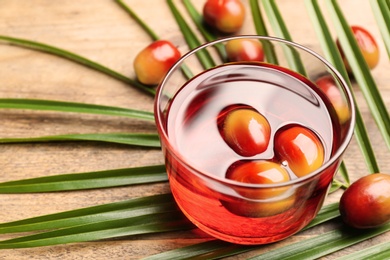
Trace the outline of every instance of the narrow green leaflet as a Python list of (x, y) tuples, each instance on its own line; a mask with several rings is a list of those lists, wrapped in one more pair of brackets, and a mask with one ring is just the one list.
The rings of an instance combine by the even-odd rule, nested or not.
[(178, 217), (172, 214), (174, 212), (167, 212), (165, 213), (157, 214), (121, 219), (116, 219), (109, 221), (105, 221), (101, 223), (94, 223), (43, 233), (5, 241), (0, 241), (0, 249), (21, 248), (25, 248), (56, 245), (63, 244), (81, 242), (136, 235), (142, 234), (155, 233), (187, 229), (189, 229), (189, 224), (180, 217)]
[(340, 172), (340, 174), (341, 174), (343, 178), (346, 183), (342, 183), (343, 187), (343, 188), (347, 188), (350, 184), (350, 180), (348, 172), (345, 164), (344, 161), (342, 161), (339, 168), (338, 172)]
[[(160, 37), (152, 29), (127, 5), (122, 1), (120, 0), (116, 0), (117, 3), (131, 16), (154, 41), (160, 40)], [(181, 68), (183, 73), (187, 78), (191, 78), (192, 77), (192, 73), (188, 67), (184, 65), (182, 65)]]
[(189, 226), (187, 222), (183, 223), (183, 219), (172, 214), (172, 212), (167, 212), (165, 213), (157, 214), (121, 219), (116, 219), (109, 221), (105, 221), (101, 223), (94, 223), (68, 228), (58, 230), (19, 238), (2, 241), (0, 241), (0, 249), (21, 248), (25, 248), (56, 245), (71, 243), (91, 241), (128, 236), (143, 234), (164, 232), (189, 229)]
[(376, 159), (373, 149), (366, 130), (362, 116), (359, 109), (358, 111), (356, 108), (356, 118), (355, 137), (358, 142), (360, 148), (365, 159), (365, 162), (367, 166), (370, 173), (376, 173), (380, 172), (379, 166)]
[(34, 178), (0, 183), (0, 194), (21, 193), (36, 193), (60, 191), (81, 190), (113, 187), (148, 183), (163, 182), (168, 180), (164, 164), (163, 165), (150, 166), (101, 171), (82, 173), (64, 174), (52, 176)]
[[(204, 22), (203, 17), (195, 8), (190, 0), (183, 0), (183, 3), (192, 19), (192, 20), (205, 39), (209, 42), (216, 40), (218, 38), (215, 34), (211, 32)], [(225, 46), (222, 44), (216, 44), (215, 47), (217, 49), (218, 53), (222, 60), (227, 60), (227, 56)]]
[(97, 223), (108, 220), (113, 220), (122, 218), (135, 217), (157, 213), (169, 212), (173, 211), (175, 215), (181, 215), (180, 211), (178, 210), (171, 194), (162, 194), (160, 195), (156, 195), (143, 197), (95, 206), (41, 216), (30, 218), (22, 220), (4, 223), (0, 223), (0, 234), (15, 233), (21, 233), (33, 231), (48, 230), (48, 231), (58, 229), (72, 227), (92, 223)]
[[(289, 32), (274, 0), (266, 0), (262, 2), (265, 10), (271, 21), (271, 23), (275, 32), (278, 36), (287, 40), (292, 41), (292, 37), (291, 37)], [(306, 75), (306, 71), (298, 53), (294, 49), (288, 48), (284, 48), (285, 54), (288, 61), (290, 67), (299, 72), (303, 75)], [(349, 180), (348, 174), (345, 166), (339, 168), (341, 174), (348, 183)], [(254, 9), (258, 9), (258, 6), (252, 4)]]
[(330, 189), (328, 193), (330, 194), (342, 188), (344, 189), (348, 187), (348, 184), (345, 184), (336, 179), (335, 178), (332, 182), (331, 188)]
[(360, 250), (345, 256), (337, 258), (337, 260), (368, 260), (366, 259), (373, 260), (379, 260), (390, 259), (390, 242), (385, 242), (380, 244), (361, 250)]
[(155, 32), (141, 19), (140, 18), (134, 11), (121, 0), (115, 0), (118, 4), (144, 29), (152, 39), (153, 40), (158, 40), (159, 38)]
[(213, 41), (217, 39), (217, 35), (213, 33), (210, 29), (210, 28), (205, 25), (203, 17), (194, 6), (190, 0), (182, 0), (183, 3), (187, 11), (191, 17), (194, 23), (203, 36), (207, 41)]
[[(266, 13), (269, 18), (270, 22), (275, 33), (279, 37), (291, 41), (293, 40), (290, 35), (283, 19), (276, 5), (274, 0), (262, 0), (263, 6)], [(301, 60), (299, 55), (296, 50), (283, 46), (284, 51), (290, 68), (302, 74), (302, 75), (306, 75), (306, 71)]]
[[(370, 173), (379, 172), (379, 167), (365, 126), (363, 120), (361, 113), (356, 101), (349, 77), (345, 68), (344, 63), (335, 42), (332, 37), (318, 4), (316, 0), (306, 0), (305, 3), (310, 17), (320, 42), (325, 58), (332, 64), (333, 64), (343, 77), (351, 91), (355, 106), (356, 118), (355, 136), (364, 157)], [(344, 178), (349, 185), (349, 178), (345, 173)], [(345, 170), (340, 172), (342, 173), (347, 171)]]
[[(250, 5), (252, 16), (253, 21), (256, 31), (258, 35), (268, 36), (268, 32), (264, 22), (260, 7), (258, 0), (250, 0)], [(270, 63), (274, 64), (278, 64), (277, 56), (276, 55), (273, 46), (270, 42), (264, 41), (263, 40), (262, 44), (266, 58), (266, 60)]]
[(317, 215), (303, 230), (305, 230), (323, 223), (330, 220), (334, 219), (340, 216), (339, 207), (339, 203), (334, 203), (327, 205), (323, 206)]
[(145, 111), (118, 107), (107, 106), (90, 104), (70, 102), (48, 100), (30, 99), (22, 99), (4, 98), (0, 98), (0, 108), (11, 109), (23, 109), (40, 110), (57, 111), (64, 112), (83, 113), (98, 114), (102, 115), (119, 116), (142, 119), (147, 120), (154, 121), (154, 117), (153, 113)]
[(348, 74), (343, 61), (340, 53), (327, 25), (323, 15), (318, 4), (317, 0), (305, 0), (305, 3), (308, 10), (309, 15), (318, 38), (320, 40), (320, 44), (324, 53), (325, 58), (338, 70), (350, 87), (351, 85)]
[(126, 83), (131, 85), (149, 94), (153, 95), (155, 94), (155, 90), (147, 86), (145, 86), (137, 81), (129, 78), (115, 71), (100, 64), (66, 50), (62, 49), (42, 43), (37, 42), (23, 39), (0, 35), (0, 41), (2, 41), (14, 45), (37, 50), (55, 55), (59, 57), (65, 58), (93, 69)]
[(201, 243), (169, 251), (154, 255), (144, 258), (144, 260), (156, 260), (167, 259), (171, 260), (194, 259), (219, 259), (253, 250), (254, 247), (246, 246), (242, 246), (233, 244), (219, 240), (214, 240)]
[[(243, 253), (260, 247), (262, 246), (248, 246), (238, 245), (218, 240), (213, 240), (181, 248), (165, 252), (151, 256), (146, 258), (147, 260), (162, 259), (218, 259)], [(335, 203), (324, 206), (320, 211), (317, 216), (305, 229), (307, 229), (320, 224), (327, 221), (335, 218), (339, 216), (338, 203)], [(280, 250), (284, 249), (282, 247)]]
[[(188, 25), (174, 4), (172, 0), (167, 0), (167, 2), (173, 15), (177, 22), (190, 49), (192, 49), (196, 48), (202, 44)], [(208, 69), (213, 67), (216, 65), (215, 64), (211, 56), (205, 49), (196, 53), (199, 60), (204, 68), (204, 69)]]
[(386, 225), (376, 229), (364, 230), (360, 230), (343, 227), (317, 236), (273, 250), (249, 259), (280, 260), (278, 259), (289, 260), (316, 259), (337, 251), (386, 232), (390, 230), (390, 225)]
[(390, 5), (388, 1), (384, 0), (370, 0), (371, 6), (372, 9), (382, 36), (383, 41), (384, 41), (387, 52), (390, 58)]
[(24, 143), (37, 142), (70, 141), (92, 141), (114, 143), (130, 145), (146, 147), (159, 148), (160, 144), (159, 138), (157, 134), (129, 133), (93, 133), (89, 134), (74, 134), (58, 135), (38, 137), (20, 138), (4, 138), (0, 139), (0, 143)]
[(41, 233), (0, 241), (0, 249), (15, 248), (22, 248), (53, 245), (97, 240), (141, 234), (190, 229), (195, 228), (178, 210), (170, 194), (133, 199), (128, 201), (108, 204), (55, 214), (8, 223), (0, 224), (0, 232), (5, 233), (22, 232), (38, 230), (46, 230)]
[(376, 84), (361, 52), (351, 29), (344, 17), (342, 12), (336, 0), (327, 0), (326, 2), (338, 35), (341, 46), (352, 69), (355, 78), (366, 99), (368, 105), (387, 146), (390, 150), (390, 118), (386, 107)]

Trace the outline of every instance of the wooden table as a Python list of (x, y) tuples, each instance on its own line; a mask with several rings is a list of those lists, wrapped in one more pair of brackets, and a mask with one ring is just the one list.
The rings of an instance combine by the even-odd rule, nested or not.
[[(0, 34), (44, 42), (79, 54), (129, 76), (134, 77), (132, 62), (138, 51), (151, 42), (149, 36), (112, 0), (91, 1), (87, 0), (72, 1), (28, 0), (1, 0), (0, 5)], [(132, 108), (152, 111), (153, 98), (117, 80), (67, 60), (52, 55), (0, 43), (0, 98), (34, 98), (88, 103)], [(6, 181), (41, 176), (121, 168), (164, 163), (160, 150), (131, 148), (121, 145), (87, 142), (71, 143), (25, 144), (0, 145), (0, 181)], [(209, 239), (199, 233), (185, 232), (135, 237), (131, 238), (37, 248), (0, 251), (0, 259), (136, 259)], [(112, 132), (138, 131), (143, 132), (155, 132), (154, 124), (125, 118), (66, 113), (0, 110), (0, 137), (23, 137), (75, 133)], [(0, 195), (0, 222), (6, 222), (46, 214), (155, 194), (169, 191), (168, 183), (86, 191), (17, 195)], [(379, 66), (372, 72), (388, 107), (390, 107), (390, 69), (388, 57), (380, 37), (379, 31), (367, 0), (344, 0), (339, 2), (349, 23), (361, 25), (370, 30), (377, 39), (381, 49), (381, 60)], [(126, 0), (133, 10), (153, 28), (158, 35), (175, 43), (184, 54), (188, 49), (165, 1), (161, 0)], [(308, 17), (302, 0), (278, 0), (279, 6), (294, 40), (318, 51), (319, 44)], [(359, 89), (355, 88), (358, 102), (365, 121), (382, 171), (390, 173), (389, 152), (382, 140)], [(354, 139), (346, 154), (345, 159), (352, 181), (368, 172)], [(385, 234), (376, 238), (338, 252), (324, 258), (329, 259), (390, 239), (390, 234)], [(275, 247), (312, 236), (331, 229), (333, 225), (323, 225), (269, 247)], [(242, 33), (254, 34), (251, 17), (249, 15)], [(341, 191), (328, 196), (326, 203), (334, 202), (339, 199)], [(258, 250), (231, 259), (241, 259), (262, 252)], [(194, 1), (200, 10), (204, 0)], [(175, 3), (183, 10), (180, 0)]]

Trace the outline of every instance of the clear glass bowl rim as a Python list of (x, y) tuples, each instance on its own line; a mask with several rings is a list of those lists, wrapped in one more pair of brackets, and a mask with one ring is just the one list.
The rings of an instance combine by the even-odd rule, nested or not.
[[(159, 135), (163, 140), (166, 145), (166, 149), (170, 151), (185, 167), (209, 179), (211, 179), (220, 183), (235, 186), (249, 188), (273, 188), (282, 187), (305, 182), (310, 179), (315, 177), (325, 170), (330, 167), (343, 155), (352, 138), (355, 125), (355, 108), (353, 96), (351, 91), (344, 79), (334, 66), (323, 57), (316, 52), (300, 44), (281, 38), (271, 36), (249, 35), (240, 35), (236, 36), (229, 36), (205, 43), (187, 52), (171, 67), (157, 88), (154, 104), (154, 115)], [(351, 117), (349, 123), (349, 129), (337, 150), (330, 159), (323, 164), (320, 168), (302, 177), (293, 179), (287, 182), (271, 184), (257, 184), (245, 183), (218, 177), (210, 173), (200, 171), (186, 162), (186, 161), (175, 148), (175, 147), (170, 144), (168, 134), (162, 126), (164, 125), (163, 120), (160, 115), (159, 110), (160, 99), (162, 96), (163, 87), (170, 77), (187, 58), (193, 55), (200, 50), (204, 49), (213, 45), (237, 39), (249, 39), (253, 39), (264, 40), (272, 42), (278, 42), (305, 51), (321, 61), (336, 77), (339, 80), (343, 87), (350, 105), (351, 113)]]

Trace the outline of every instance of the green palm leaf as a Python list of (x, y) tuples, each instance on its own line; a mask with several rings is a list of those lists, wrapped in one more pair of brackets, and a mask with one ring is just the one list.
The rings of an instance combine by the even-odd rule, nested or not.
[[(264, 22), (260, 7), (258, 0), (250, 0), (250, 5), (252, 16), (253, 21), (256, 31), (257, 34), (260, 35), (268, 36), (268, 32)], [(263, 44), (264, 53), (268, 62), (274, 64), (278, 64), (277, 56), (276, 55), (273, 47), (271, 43), (263, 40), (262, 44)]]
[[(278, 36), (287, 40), (292, 41), (292, 38), (286, 25), (279, 11), (275, 1), (271, 0), (269, 1), (265, 0), (263, 3), (266, 13), (270, 19), (275, 32)], [(306, 70), (300, 58), (298, 53), (294, 49), (283, 46), (284, 48), (286, 58), (290, 67), (301, 73), (302, 75), (306, 75)], [(339, 169), (340, 173), (346, 181), (348, 186), (349, 180), (347, 169), (342, 161), (341, 167)], [(333, 185), (332, 188), (333, 193), (337, 187), (341, 187), (343, 186)], [(253, 5), (253, 8), (259, 9), (257, 5)], [(328, 35), (326, 36), (329, 42), (331, 38), (330, 39)], [(274, 56), (275, 55), (272, 51), (270, 55)], [(262, 27), (260, 30), (264, 30)]]
[(142, 119), (152, 121), (154, 121), (153, 113), (145, 111), (110, 106), (106, 106), (90, 104), (70, 102), (48, 100), (28, 99), (20, 99), (4, 98), (0, 98), (0, 108), (9, 109), (20, 109), (43, 110), (65, 112), (81, 113), (98, 114), (102, 115), (119, 116)]
[[(217, 40), (218, 36), (211, 32), (204, 22), (203, 17), (195, 8), (190, 0), (183, 0), (183, 3), (196, 26), (206, 40), (207, 41), (212, 41)], [(217, 50), (222, 60), (227, 60), (227, 57), (226, 50), (223, 44), (216, 44), (215, 47)]]
[[(162, 194), (146, 197), (138, 198), (95, 206), (52, 214), (11, 222), (0, 224), (0, 234), (25, 232), (47, 230), (52, 230), (77, 226), (92, 223), (97, 223), (106, 220), (114, 220), (118, 217), (129, 217), (133, 216), (137, 217), (146, 214), (159, 213), (173, 211), (175, 210), (175, 205), (171, 194)], [(120, 214), (125, 213), (125, 215)]]
[(321, 257), (365, 240), (386, 232), (390, 230), (390, 224), (377, 229), (361, 230), (351, 229), (344, 227), (322, 234), (312, 238), (288, 245), (283, 247), (283, 250), (278, 249), (270, 251), (256, 257), (250, 258), (251, 259), (261, 259), (274, 260), (283, 259), (287, 260), (310, 259), (317, 259)]
[(129, 78), (115, 71), (100, 64), (78, 55), (63, 49), (58, 48), (50, 45), (29, 40), (6, 36), (0, 35), (0, 41), (6, 42), (10, 44), (28, 48), (52, 54), (56, 56), (65, 58), (93, 69), (126, 83), (127, 83), (145, 92), (153, 95), (155, 94), (155, 90), (147, 86), (145, 86), (137, 81)]
[[(336, 69), (340, 72), (350, 89), (355, 102), (356, 120), (355, 135), (368, 167), (371, 173), (379, 172), (379, 167), (365, 126), (358, 106), (354, 94), (344, 63), (336, 45), (332, 37), (318, 4), (316, 0), (306, 0), (305, 2), (314, 27), (319, 39), (325, 58), (334, 65)], [(344, 179), (348, 181), (348, 175), (344, 174)], [(342, 173), (347, 171), (341, 171)]]
[(36, 193), (60, 191), (81, 190), (122, 186), (130, 185), (151, 183), (167, 181), (167, 175), (164, 165), (158, 165), (152, 166), (120, 169), (82, 173), (65, 174), (14, 181), (0, 183), (0, 194), (11, 193)]
[(390, 259), (390, 242), (385, 242), (380, 244), (361, 250), (357, 251), (348, 255), (341, 257), (338, 258), (338, 260), (364, 260), (368, 259), (373, 260), (377, 260)]
[(42, 142), (49, 142), (58, 141), (62, 142), (67, 141), (90, 141), (103, 142), (123, 144), (130, 145), (138, 146), (160, 148), (160, 143), (159, 138), (157, 134), (119, 133), (106, 133), (96, 134), (93, 133), (89, 134), (74, 134), (58, 135), (38, 137), (22, 138), (4, 138), (0, 139), (0, 143), (19, 143)]
[(168, 259), (172, 260), (191, 259), (221, 259), (225, 257), (231, 256), (243, 253), (254, 249), (256, 247), (246, 247), (229, 243), (219, 240), (213, 240), (181, 248), (174, 250), (168, 251), (148, 257), (144, 258), (144, 260), (153, 260)]
[(390, 118), (383, 100), (375, 82), (371, 74), (354, 36), (345, 18), (344, 17), (340, 8), (336, 1), (332, 0), (327, 0), (326, 2), (337, 31), (338, 33), (340, 43), (344, 51), (348, 61), (352, 69), (354, 75), (365, 97), (372, 114), (381, 132), (387, 146), (390, 150)]
[[(281, 248), (275, 249), (249, 259), (279, 260), (280, 259), (298, 260), (307, 259), (317, 259), (328, 254), (378, 235), (390, 230), (390, 224), (381, 228), (368, 231), (355, 230), (347, 228), (342, 228), (335, 230), (295, 243), (287, 245)], [(168, 251), (150, 257), (144, 258), (149, 260), (160, 259), (219, 259), (226, 257), (244, 253), (260, 247), (256, 246), (241, 246), (217, 240), (213, 240), (174, 250)], [(386, 244), (381, 248), (389, 248)], [(345, 258), (348, 259), (357, 259), (355, 258)], [(372, 252), (370, 250), (367, 255)], [(385, 253), (381, 255), (387, 255)]]
[(386, 49), (389, 56), (390, 58), (390, 3), (386, 0), (370, 0), (371, 6), (373, 10), (374, 16), (376, 18), (382, 37), (383, 40), (385, 44)]
[(127, 5), (121, 0), (115, 0), (131, 17), (142, 27), (144, 31), (148, 32), (147, 33), (154, 41), (159, 39), (159, 37), (141, 18)]
[[(21, 238), (8, 240), (0, 242), (0, 249), (21, 248), (57, 245), (71, 243), (98, 240), (110, 238), (127, 236), (168, 231), (183, 230), (188, 224), (177, 221), (177, 216), (171, 214), (174, 212), (165, 212), (167, 213), (155, 214), (148, 216), (135, 217), (122, 219), (116, 217), (114, 220), (101, 222), (98, 226), (94, 223), (63, 229), (35, 235), (27, 236)], [(181, 217), (180, 221), (184, 221)]]
[[(190, 49), (193, 49), (197, 47), (202, 44), (195, 34), (188, 25), (176, 7), (172, 0), (167, 0), (167, 2), (173, 15), (176, 20), (185, 39)], [(203, 50), (199, 52), (198, 51), (197, 55), (202, 65), (205, 69), (211, 68), (215, 66), (215, 64), (211, 56), (208, 51), (204, 50)]]
[(333, 204), (326, 205), (322, 207), (318, 214), (304, 229), (305, 230), (315, 226), (326, 222), (327, 221), (332, 220), (340, 216), (339, 207), (339, 203), (331, 203)]
[[(120, 0), (116, 0), (117, 3), (134, 19), (143, 29), (152, 39), (154, 41), (160, 40), (160, 38), (155, 31), (150, 28), (131, 8), (122, 1)], [(191, 78), (192, 77), (192, 73), (190, 69), (187, 66), (183, 65), (181, 67), (182, 71), (187, 78)]]
[[(214, 240), (205, 242), (165, 252), (145, 258), (149, 260), (160, 259), (205, 259), (203, 258), (212, 259), (220, 259), (226, 257), (244, 253), (258, 248), (262, 246), (245, 246), (233, 244), (218, 240)], [(335, 218), (339, 216), (338, 208), (338, 204), (334, 203), (323, 207), (317, 216), (305, 229), (308, 229), (324, 222)]]
[[(288, 31), (284, 21), (274, 0), (263, 0), (262, 2), (266, 13), (269, 19), (276, 36), (291, 41), (293, 40)], [(301, 60), (299, 55), (296, 50), (284, 46), (283, 51), (284, 50), (287, 61), (291, 69), (296, 71), (302, 74), (302, 75), (306, 75), (306, 71)]]
[(181, 214), (176, 207), (170, 194), (139, 198), (126, 201), (108, 204), (34, 218), (4, 224), (0, 224), (0, 233), (7, 233), (44, 230), (47, 231), (40, 233), (7, 240), (0, 241), (0, 249), (15, 248), (21, 248), (53, 245), (87, 241), (99, 240), (109, 238), (177, 230), (182, 230), (194, 228)]

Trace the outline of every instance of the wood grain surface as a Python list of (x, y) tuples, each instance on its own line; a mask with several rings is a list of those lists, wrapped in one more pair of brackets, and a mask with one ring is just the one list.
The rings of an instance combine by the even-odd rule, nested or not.
[[(0, 34), (43, 42), (71, 51), (107, 66), (130, 77), (134, 77), (132, 62), (138, 51), (151, 42), (150, 37), (112, 0), (64, 0), (60, 1), (44, 0), (1, 0), (0, 5)], [(140, 109), (152, 111), (153, 98), (117, 80), (67, 60), (49, 54), (0, 43), (0, 98), (34, 98), (88, 103)], [(163, 164), (162, 153), (157, 149), (138, 149), (120, 145), (85, 142), (68, 143), (26, 144), (0, 144), (0, 181), (16, 180), (25, 178), (157, 164)], [(0, 259), (137, 259), (168, 250), (211, 239), (200, 232), (178, 232), (156, 235), (147, 235), (111, 240), (36, 248), (0, 251)], [(137, 120), (115, 117), (69, 113), (4, 110), (0, 111), (0, 137), (26, 137), (72, 133), (115, 132), (137, 131), (144, 132), (155, 132), (155, 124)], [(170, 191), (167, 183), (84, 191), (42, 194), (0, 195), (0, 222), (13, 221), (30, 217), (161, 193)], [(348, 22), (368, 28), (378, 41), (381, 51), (380, 65), (372, 71), (386, 105), (390, 108), (390, 64), (368, 0), (342, 0), (340, 4)], [(184, 54), (188, 49), (166, 2), (162, 0), (126, 0), (125, 2), (163, 38), (174, 42)], [(302, 0), (277, 0), (279, 7), (294, 40), (319, 52), (320, 47)], [(389, 153), (358, 87), (354, 86), (357, 100), (365, 121), (382, 172), (390, 172)], [(354, 140), (353, 139), (344, 157), (352, 180), (367, 174), (368, 170)], [(329, 223), (298, 234), (282, 242), (262, 247), (257, 250), (229, 259), (244, 259), (270, 249), (319, 234), (331, 229), (335, 223)], [(385, 234), (327, 256), (322, 259), (334, 259), (338, 256), (384, 241), (390, 241), (390, 234)], [(249, 14), (241, 34), (254, 34), (255, 31)], [(327, 198), (326, 203), (336, 202), (342, 192), (336, 192)], [(200, 10), (205, 0), (192, 1)], [(181, 1), (176, 0), (177, 6), (185, 13)], [(324, 6), (324, 13), (331, 24), (329, 17)], [(2, 235), (0, 239), (11, 237)], [(248, 1), (242, 1), (249, 7)]]

